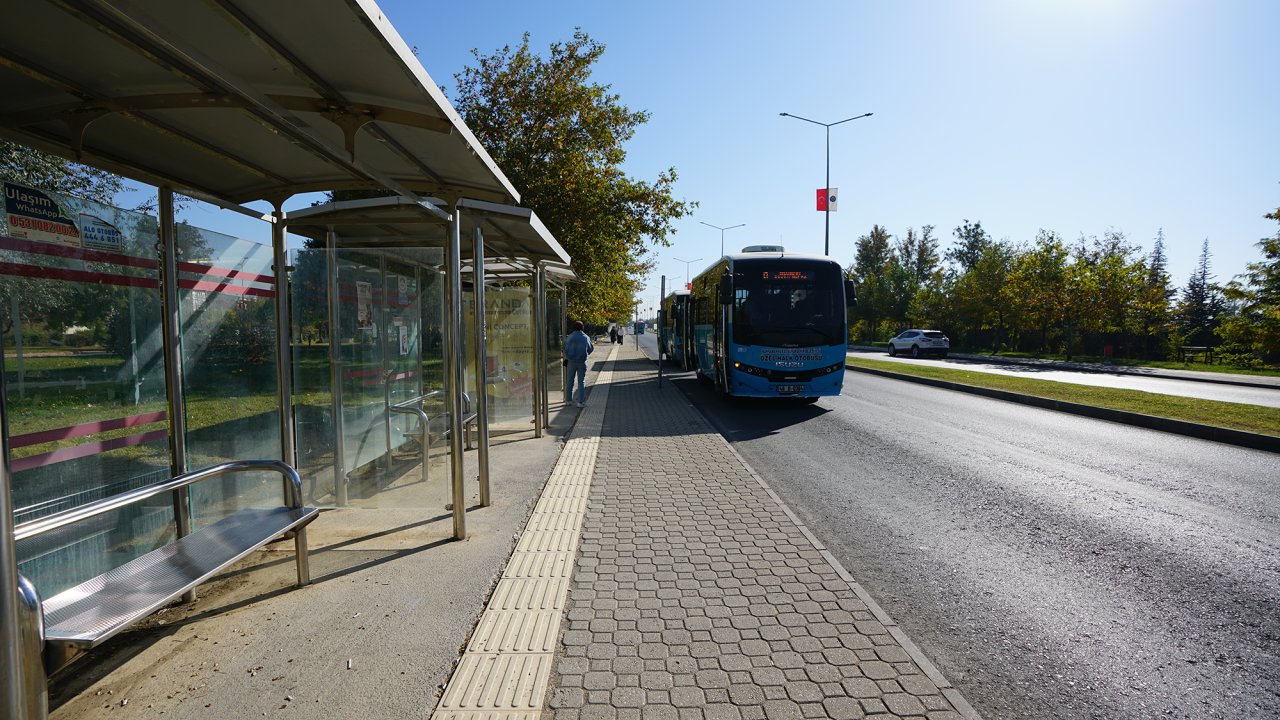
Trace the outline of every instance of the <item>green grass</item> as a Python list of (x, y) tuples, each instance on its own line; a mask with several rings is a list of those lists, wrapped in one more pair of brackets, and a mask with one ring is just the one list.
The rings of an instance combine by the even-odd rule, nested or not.
[[(1186, 362), (1130, 359), (1124, 358), (1113, 358), (1111, 365), (1131, 367), (1146, 367), (1166, 369), (1189, 370), (1205, 372), (1280, 377), (1280, 368), (1270, 367), (1258, 369), (1247, 369), (1219, 363), (1211, 364), (1200, 362)], [(1066, 356), (1062, 354), (1042, 354), (1015, 352), (1001, 352), (991, 357), (1044, 359), (1049, 360), (1066, 361)], [(1077, 356), (1072, 357), (1072, 362), (1104, 366), (1103, 358), (1099, 356)], [(988, 354), (978, 351), (957, 350), (955, 352), (973, 352), (973, 354)]]
[(845, 363), (850, 366), (862, 367), (1035, 396), (1050, 399), (1264, 434), (1280, 436), (1280, 408), (1276, 408), (1165, 395), (1140, 391), (1090, 386), (953, 369), (941, 366), (919, 365), (850, 357)]

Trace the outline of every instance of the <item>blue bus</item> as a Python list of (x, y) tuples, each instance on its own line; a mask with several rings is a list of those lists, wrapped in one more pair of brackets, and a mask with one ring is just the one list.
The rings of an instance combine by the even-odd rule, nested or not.
[(687, 339), (691, 333), (688, 328), (690, 291), (686, 290), (676, 290), (663, 299), (661, 309), (662, 313), (660, 321), (660, 341), (661, 351), (665, 353), (667, 360), (687, 369), (692, 366), (690, 347)]
[(828, 257), (785, 253), (778, 246), (766, 246), (760, 249), (746, 248), (743, 253), (728, 255), (693, 279), (690, 336), (695, 370), (699, 378), (714, 383), (721, 397), (789, 397), (815, 401), (818, 397), (839, 395), (843, 384), (847, 342), (846, 307), (855, 303), (852, 283), (844, 278), (840, 264)]

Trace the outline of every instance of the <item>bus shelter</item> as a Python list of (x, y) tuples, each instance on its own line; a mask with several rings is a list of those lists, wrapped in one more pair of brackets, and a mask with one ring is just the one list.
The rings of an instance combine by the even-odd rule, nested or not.
[[(560, 349), (568, 332), (567, 303), (570, 285), (580, 282), (580, 278), (567, 263), (548, 261), (541, 263), (542, 307), (539, 316), (544, 318), (542, 326), (543, 336), (542, 345), (548, 349)], [(548, 354), (543, 365), (546, 371), (546, 382), (541, 385), (541, 426), (548, 427), (550, 420), (550, 399), (553, 393), (564, 394), (563, 402), (569, 402), (567, 387), (568, 370), (557, 355)], [(513, 282), (527, 284), (532, 287), (539, 278), (539, 267), (525, 261), (514, 259), (486, 263), (484, 273), (489, 282)], [(473, 270), (471, 266), (464, 263), (463, 269), (464, 277)]]
[[(474, 278), (487, 278), (486, 255), (533, 269), (532, 293), (542, 294), (547, 263), (565, 266), (570, 261), (514, 189), (380, 10), (369, 0), (314, 0), (302, 11), (293, 3), (246, 0), (33, 0), (0, 9), (0, 137), (158, 188), (158, 213), (139, 217), (30, 188), (7, 186), (0, 279), (11, 283), (5, 301), (29, 327), (54, 327), (33, 309), (40, 298), (86, 298), (82, 311), (111, 310), (110, 318), (91, 318), (118, 347), (106, 382), (89, 377), (38, 380), (29, 372), (14, 395), (9, 366), (0, 403), (4, 446), (0, 482), (0, 716), (25, 717), (42, 702), (24, 672), (39, 661), (20, 645), (19, 552), (14, 540), (15, 487), (44, 487), (24, 476), (66, 463), (64, 478), (90, 466), (93, 485), (33, 503), (37, 514), (188, 472), (211, 460), (244, 456), (300, 464), (299, 428), (315, 418), (299, 416), (298, 377), (313, 368), (300, 357), (309, 333), (323, 332), (331, 350), (350, 326), (352, 344), (384, 360), (359, 369), (383, 374), (371, 384), (385, 393), (426, 394), (425, 369), (407, 369), (401, 349), (416, 350), (419, 366), (438, 356), (448, 420), (452, 480), (457, 483), (468, 405), (463, 377), (468, 356), (481, 376), (489, 370), (482, 311), (476, 313), (472, 354), (464, 353), (462, 261), (470, 253)], [(248, 499), (254, 490), (228, 482), (204, 499), (174, 489), (171, 508), (153, 507), (112, 527), (145, 528), (123, 539), (100, 533), (97, 541), (140, 554)], [(175, 197), (181, 194), (258, 220), (266, 242), (254, 243), (201, 230), (176, 220)], [(392, 197), (372, 232), (352, 205), (286, 212), (290, 199), (308, 193), (347, 190)], [(32, 404), (54, 390), (94, 411), (93, 422), (45, 428), (33, 424)], [(75, 563), (48, 563), (90, 575), (126, 557), (90, 543)], [(325, 319), (311, 324), (301, 313), (313, 270), (326, 282)], [(327, 286), (343, 254), (363, 254), (349, 288)], [(313, 245), (291, 257), (285, 236), (291, 232), (309, 237)], [(422, 290), (430, 286), (441, 298), (434, 313), (423, 313)], [(335, 505), (342, 475), (356, 466), (332, 460)], [(534, 341), (534, 369), (548, 366), (545, 343)], [(388, 231), (398, 210), (408, 215), (403, 236)], [(484, 309), (484, 281), (472, 282), (473, 306)], [(344, 421), (341, 387), (329, 433)], [(19, 356), (20, 337), (6, 338), (6, 355)], [(339, 377), (369, 391), (364, 374)], [(437, 342), (422, 319), (439, 316)], [(477, 431), (485, 433), (488, 413), (477, 410)], [(306, 251), (319, 251), (319, 262), (301, 263)], [(333, 453), (345, 451), (345, 436), (335, 436)], [(228, 360), (255, 359), (248, 372)], [(416, 328), (406, 312), (417, 301)], [(535, 418), (546, 407), (531, 399)]]
[[(331, 454), (303, 442), (317, 437), (299, 432), (299, 457), (329, 457), (335, 504), (347, 504), (351, 474), (392, 456), (400, 446), (411, 443), (413, 418), (404, 418), (439, 386), (462, 388), (447, 398), (449, 457), (460, 457), (470, 423), (475, 422), (481, 505), (488, 505), (490, 424), (494, 419), (532, 426), (535, 438), (541, 434), (548, 374), (544, 302), (545, 264), (565, 265), (567, 256), (530, 209), (463, 198), (447, 213), (435, 198), (419, 201), (390, 197), (323, 204), (287, 215), (288, 231), (311, 238), (311, 247), (323, 255), (325, 291), (316, 295), (324, 309), (298, 306), (295, 315), (319, 315), (341, 340), (328, 343), (334, 437), (340, 440)], [(486, 256), (506, 267), (513, 257), (533, 270), (532, 283), (496, 297), (486, 295), (486, 283), (503, 277), (488, 271)], [(463, 464), (450, 463), (451, 494), (456, 527), (463, 528)], [(458, 351), (443, 354), (443, 378), (434, 378), (424, 359), (440, 345)], [(383, 397), (357, 398), (370, 373), (385, 384)], [(443, 295), (433, 303), (429, 296), (433, 275), (443, 279)], [(429, 459), (429, 434), (422, 444), (424, 481)], [(430, 420), (420, 416), (417, 425), (426, 427)], [(357, 356), (364, 347), (373, 357)]]

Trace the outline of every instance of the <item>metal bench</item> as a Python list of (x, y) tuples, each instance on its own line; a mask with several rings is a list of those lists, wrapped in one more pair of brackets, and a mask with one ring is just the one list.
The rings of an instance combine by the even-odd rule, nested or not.
[(249, 508), (238, 511), (107, 572), (41, 601), (30, 583), (22, 578), (24, 606), (35, 609), (36, 617), (23, 620), (28, 633), (39, 637), (27, 639), (27, 647), (42, 647), (44, 671), (48, 674), (62, 667), (82, 653), (102, 643), (134, 623), (165, 606), (263, 545), (289, 532), (294, 533), (298, 586), (310, 583), (306, 526), (318, 516), (318, 509), (303, 507), (300, 477), (294, 469), (282, 461), (230, 461), (17, 525), (14, 538), (19, 542), (215, 477), (238, 472), (269, 471), (280, 473), (284, 482), (284, 502), (281, 507)]
[[(390, 404), (388, 394), (388, 408), (391, 413), (415, 415), (419, 420), (419, 439), (423, 454), (421, 478), (424, 483), (429, 480), (428, 467), (429, 455), (432, 444), (432, 437), (447, 439), (450, 431), (449, 415), (447, 411), (438, 414), (433, 418), (423, 408), (423, 401), (444, 396), (444, 392), (438, 390), (394, 404)], [(477, 413), (471, 409), (471, 399), (467, 393), (462, 393), (464, 407), (463, 422), (465, 444), (467, 449), (471, 449), (471, 428), (477, 419)]]

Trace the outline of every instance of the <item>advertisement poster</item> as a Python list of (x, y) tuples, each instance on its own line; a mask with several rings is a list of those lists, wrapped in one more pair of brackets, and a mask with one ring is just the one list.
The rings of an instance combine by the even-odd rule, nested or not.
[[(531, 330), (531, 305), (528, 287), (491, 288), (486, 291), (485, 306), (488, 390), (494, 401), (492, 407), (496, 418), (507, 419), (529, 417), (532, 413), (532, 400), (533, 340)], [(474, 359), (468, 357), (469, 371), (474, 373)], [(474, 307), (464, 302), (469, 316)]]
[(357, 327), (360, 329), (367, 329), (372, 327), (373, 323), (372, 288), (371, 283), (362, 281), (356, 281), (357, 297)]
[(405, 325), (399, 325), (399, 340), (400, 356), (408, 356), (410, 352), (410, 342), (409, 327)]
[(9, 183), (3, 183), (5, 207), (5, 234), (17, 238), (80, 247), (81, 243), (81, 232), (75, 220), (53, 197), (39, 190)]
[(105, 250), (120, 251), (124, 249), (124, 235), (119, 229), (102, 219), (85, 213), (80, 213), (80, 227), (82, 231), (82, 242), (85, 247)]

